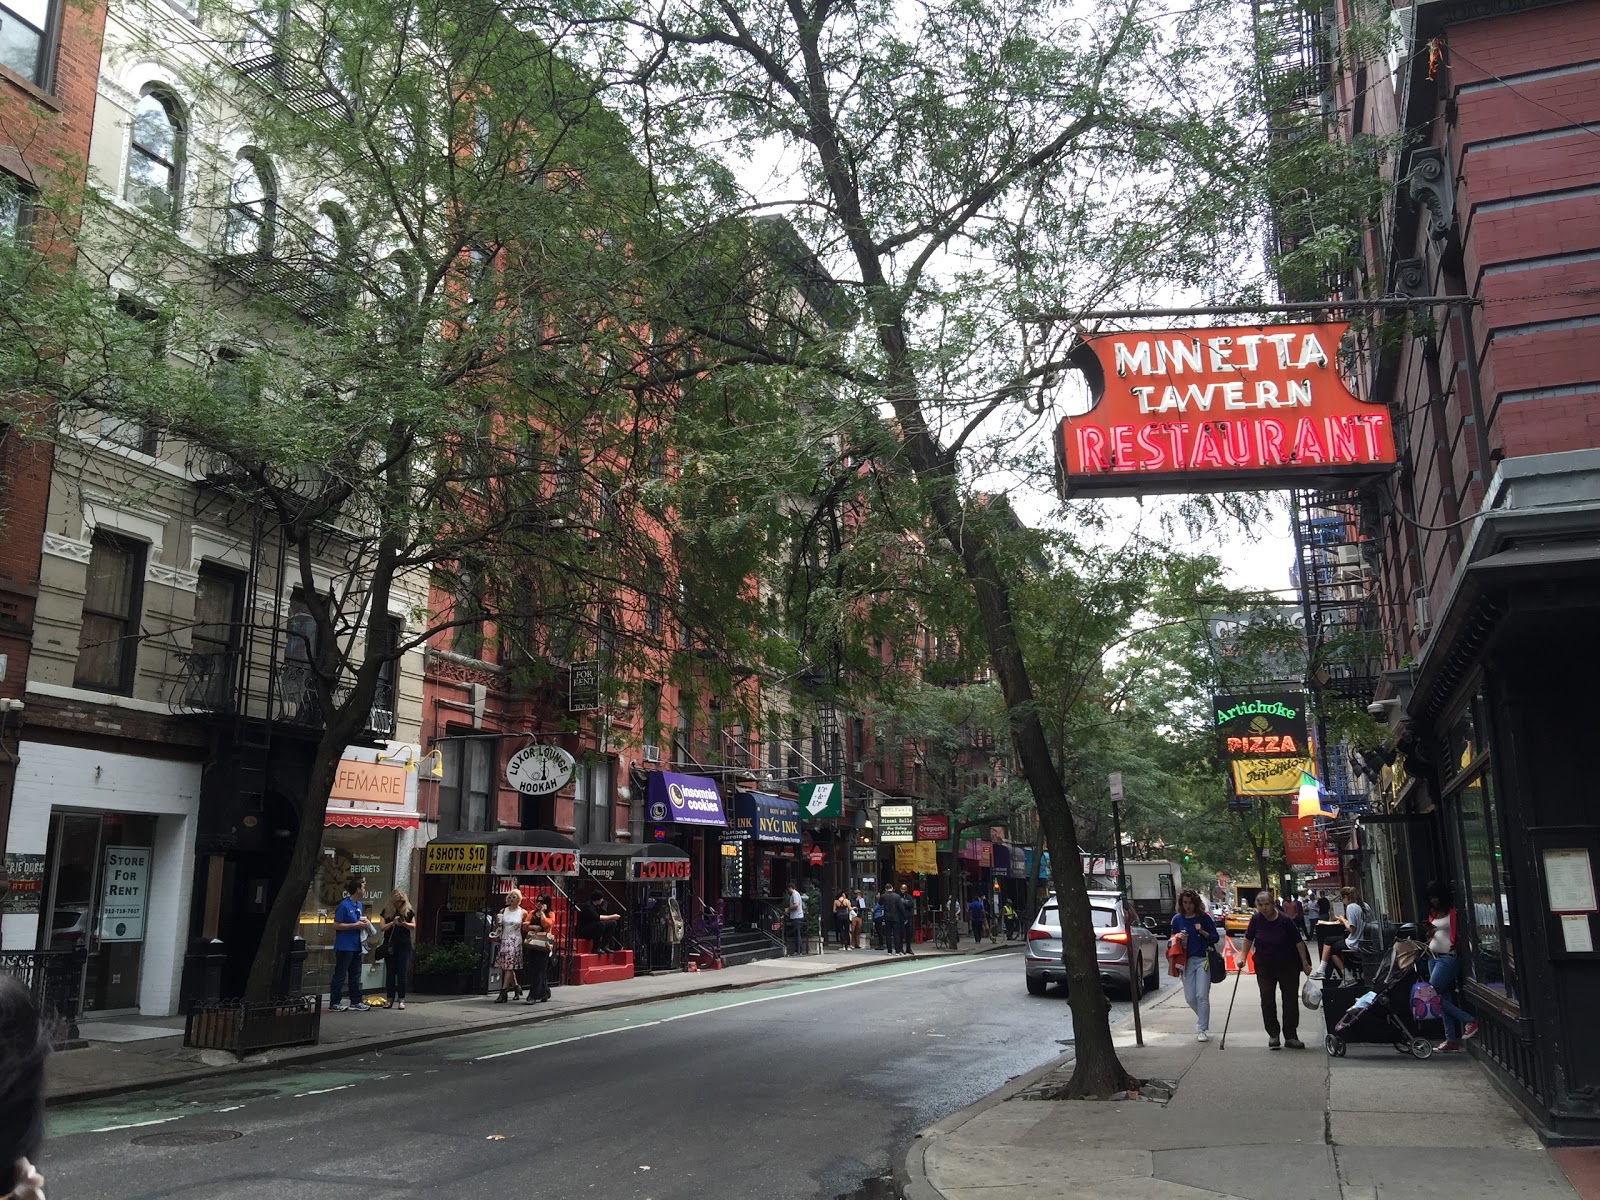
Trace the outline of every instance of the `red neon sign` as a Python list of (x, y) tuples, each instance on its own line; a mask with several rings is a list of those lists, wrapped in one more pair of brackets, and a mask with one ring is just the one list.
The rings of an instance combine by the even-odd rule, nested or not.
[(1094, 399), (1090, 411), (1061, 422), (1057, 451), (1064, 494), (1136, 494), (1241, 487), (1304, 486), (1319, 479), (1379, 473), (1397, 460), (1387, 408), (1361, 402), (1349, 390), (1338, 370), (1338, 348), (1348, 323), (1125, 332), (1086, 339), (1073, 356), (1089, 380)]

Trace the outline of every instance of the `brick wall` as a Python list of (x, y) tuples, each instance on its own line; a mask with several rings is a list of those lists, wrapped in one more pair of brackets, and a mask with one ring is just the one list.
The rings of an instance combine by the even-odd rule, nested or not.
[[(57, 0), (59, 27), (53, 63), (44, 90), (0, 67), (0, 168), (44, 192), (81, 184), (89, 147), (106, 11), (103, 3), (82, 6)], [(26, 678), (52, 464), (49, 445), (10, 434), (0, 445), (0, 652), (6, 659), (0, 697), (20, 698)], [(0, 852), (4, 852), (10, 820), (14, 773), (9, 768), (0, 775)], [(42, 247), (59, 243), (68, 233), (41, 214), (31, 229)], [(0, 725), (0, 740), (14, 754), (17, 748), (14, 719)]]

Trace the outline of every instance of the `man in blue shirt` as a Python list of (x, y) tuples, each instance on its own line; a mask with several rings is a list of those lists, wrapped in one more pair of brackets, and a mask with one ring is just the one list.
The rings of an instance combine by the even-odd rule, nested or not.
[[(335, 967), (331, 985), (331, 1011), (367, 1011), (370, 1007), (364, 1002), (360, 978), (365, 936), (371, 929), (363, 910), (364, 879), (358, 876), (350, 881), (345, 896), (336, 909), (334, 920)], [(350, 1003), (341, 1003), (341, 995), (347, 980)]]
[(985, 924), (986, 910), (983, 898), (976, 895), (967, 905), (969, 919), (971, 926), (974, 942), (981, 940)]

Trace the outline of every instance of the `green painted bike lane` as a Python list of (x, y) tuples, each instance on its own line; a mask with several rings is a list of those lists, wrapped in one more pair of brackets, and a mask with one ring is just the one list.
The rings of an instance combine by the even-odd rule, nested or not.
[(900, 977), (978, 963), (1011, 963), (1010, 956), (960, 956), (924, 963), (915, 960), (888, 962), (850, 971), (847, 977), (830, 974), (724, 992), (669, 998), (629, 1007), (556, 1018), (546, 1023), (468, 1033), (404, 1048), (406, 1058), (419, 1069), (397, 1069), (395, 1057), (365, 1069), (349, 1065), (287, 1068), (282, 1073), (260, 1072), (244, 1078), (150, 1090), (53, 1108), (48, 1114), (50, 1139), (162, 1126), (191, 1117), (235, 1112), (252, 1105), (324, 1094), (388, 1080), (423, 1074), (438, 1067), (423, 1066), (424, 1062), (461, 1067), (599, 1037), (615, 1036), (708, 1014), (819, 993), (859, 987)]

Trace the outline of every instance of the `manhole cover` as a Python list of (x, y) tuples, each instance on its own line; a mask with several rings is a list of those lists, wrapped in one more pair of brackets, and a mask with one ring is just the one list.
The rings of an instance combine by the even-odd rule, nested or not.
[(192, 1130), (159, 1132), (133, 1138), (131, 1144), (140, 1146), (177, 1147), (210, 1145), (237, 1139), (243, 1135), (240, 1131), (221, 1129), (196, 1129)]

